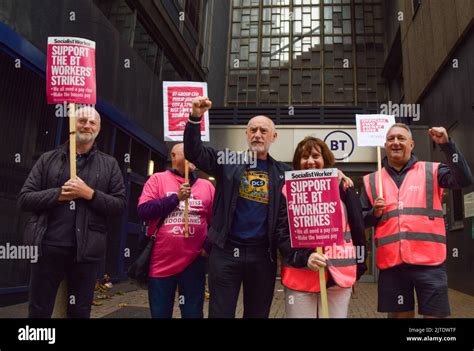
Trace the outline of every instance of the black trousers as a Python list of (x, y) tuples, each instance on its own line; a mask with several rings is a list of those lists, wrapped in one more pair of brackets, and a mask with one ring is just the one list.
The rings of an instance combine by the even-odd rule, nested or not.
[(236, 307), (241, 285), (243, 284), (244, 311), (243, 318), (268, 318), (273, 297), (277, 267), (276, 262), (272, 261), (267, 247), (240, 247), (227, 245), (222, 249), (214, 245), (209, 258), (209, 287), (210, 291), (209, 318), (235, 318)]
[(90, 318), (91, 306), (93, 298), (95, 284), (100, 262), (88, 263), (80, 263), (76, 262), (76, 248), (42, 245), (42, 255), (37, 262), (31, 264), (31, 270), (29, 292), (29, 318), (51, 318), (59, 285), (64, 278), (67, 278), (68, 287), (67, 310), (67, 318)]

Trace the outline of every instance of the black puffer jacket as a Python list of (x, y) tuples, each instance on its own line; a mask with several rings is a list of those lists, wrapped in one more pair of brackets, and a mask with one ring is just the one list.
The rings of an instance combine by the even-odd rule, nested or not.
[[(75, 201), (76, 215), (77, 262), (92, 262), (101, 260), (105, 256), (107, 228), (107, 216), (121, 216), (126, 205), (125, 187), (122, 174), (117, 162), (114, 158), (101, 152), (94, 146), (86, 163), (81, 178), (89, 186), (96, 191), (94, 197), (90, 202), (82, 199)], [(25, 227), (24, 240), (25, 245), (38, 245), (41, 255), (41, 245), (44, 234), (47, 228), (49, 211), (60, 204), (58, 198), (61, 192), (60, 176), (66, 167), (69, 167), (66, 154), (70, 151), (67, 143), (54, 150), (44, 153), (34, 165), (18, 196), (18, 204), (22, 210), (34, 212), (32, 216)]]
[[(214, 148), (204, 146), (201, 140), (200, 125), (187, 122), (184, 134), (184, 151), (186, 159), (193, 163), (204, 172), (215, 177), (217, 182), (213, 206), (212, 223), (208, 231), (208, 238), (211, 243), (223, 248), (231, 228), (239, 192), (239, 187), (242, 176), (249, 165), (241, 164), (218, 164), (219, 154)], [(312, 250), (300, 250), (292, 249), (290, 243), (286, 201), (281, 191), (285, 181), (284, 172), (290, 170), (289, 166), (268, 156), (269, 189), (269, 204), (267, 220), (267, 232), (270, 245), (269, 249), (272, 259), (276, 260), (276, 253), (278, 248), (287, 263), (296, 267), (304, 267)]]

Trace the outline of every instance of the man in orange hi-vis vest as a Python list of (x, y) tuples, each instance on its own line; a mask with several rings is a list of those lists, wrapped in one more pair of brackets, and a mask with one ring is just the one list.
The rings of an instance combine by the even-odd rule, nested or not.
[(445, 317), (450, 315), (446, 268), (446, 236), (442, 205), (442, 197), (443, 189), (458, 189), (468, 186), (472, 183), (472, 174), (466, 161), (443, 127), (434, 127), (427, 130), (430, 137), (441, 149), (446, 156), (447, 164), (419, 161), (413, 153), (414, 143), (410, 129), (406, 124), (396, 123), (387, 132), (385, 146), (386, 156), (383, 161), (381, 173), (382, 189), (379, 188), (379, 173), (375, 172), (364, 176), (364, 190), (361, 196), (365, 227), (375, 227), (376, 264), (380, 271), (378, 285), (378, 312), (388, 312), (388, 318), (414, 318), (414, 290), (417, 296), (419, 313), (425, 317)]

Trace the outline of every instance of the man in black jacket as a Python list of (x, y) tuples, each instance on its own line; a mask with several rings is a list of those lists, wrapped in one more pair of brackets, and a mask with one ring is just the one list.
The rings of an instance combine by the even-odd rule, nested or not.
[(104, 258), (106, 246), (107, 217), (121, 215), (126, 205), (125, 188), (121, 171), (116, 160), (112, 157), (99, 151), (95, 144), (95, 140), (100, 130), (100, 116), (95, 109), (88, 107), (77, 110), (76, 115), (77, 171), (78, 177), (70, 180), (69, 143), (64, 144), (58, 148), (42, 155), (33, 167), (18, 197), (18, 203), (22, 210), (34, 212), (25, 229), (25, 244), (39, 246), (40, 257), (37, 263), (32, 264), (31, 269), (29, 297), (29, 318), (50, 318), (53, 310), (56, 295), (60, 282), (66, 277), (68, 281), (68, 303), (67, 314), (68, 318), (89, 318), (95, 283), (100, 261)]
[(245, 157), (224, 157), (230, 153), (203, 146), (200, 136), (201, 116), (212, 107), (212, 103), (208, 98), (198, 97), (193, 100), (192, 111), (184, 132), (184, 147), (186, 159), (193, 163), (200, 169), (216, 178), (217, 182), (213, 211), (212, 223), (208, 232), (208, 239), (213, 244), (209, 261), (209, 279), (210, 295), (209, 318), (234, 318), (237, 301), (241, 285), (243, 284), (244, 306), (244, 318), (268, 318), (273, 296), (277, 264), (276, 251), (278, 247), (283, 256), (293, 266), (302, 267), (306, 265), (311, 250), (292, 250), (290, 245), (286, 203), (281, 191), (284, 184), (284, 174), (290, 167), (273, 159), (268, 153), (270, 147), (277, 137), (274, 124), (267, 116), (254, 116), (247, 124), (246, 134), (249, 151)]

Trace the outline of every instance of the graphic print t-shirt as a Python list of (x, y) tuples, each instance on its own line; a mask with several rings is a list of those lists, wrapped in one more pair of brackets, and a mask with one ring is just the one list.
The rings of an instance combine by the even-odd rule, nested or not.
[(266, 160), (257, 160), (257, 166), (254, 168), (248, 168), (244, 173), (240, 182), (239, 193), (229, 238), (231, 243), (241, 245), (248, 246), (265, 245), (268, 243), (267, 232), (267, 220), (269, 196), (268, 191), (268, 165)]

